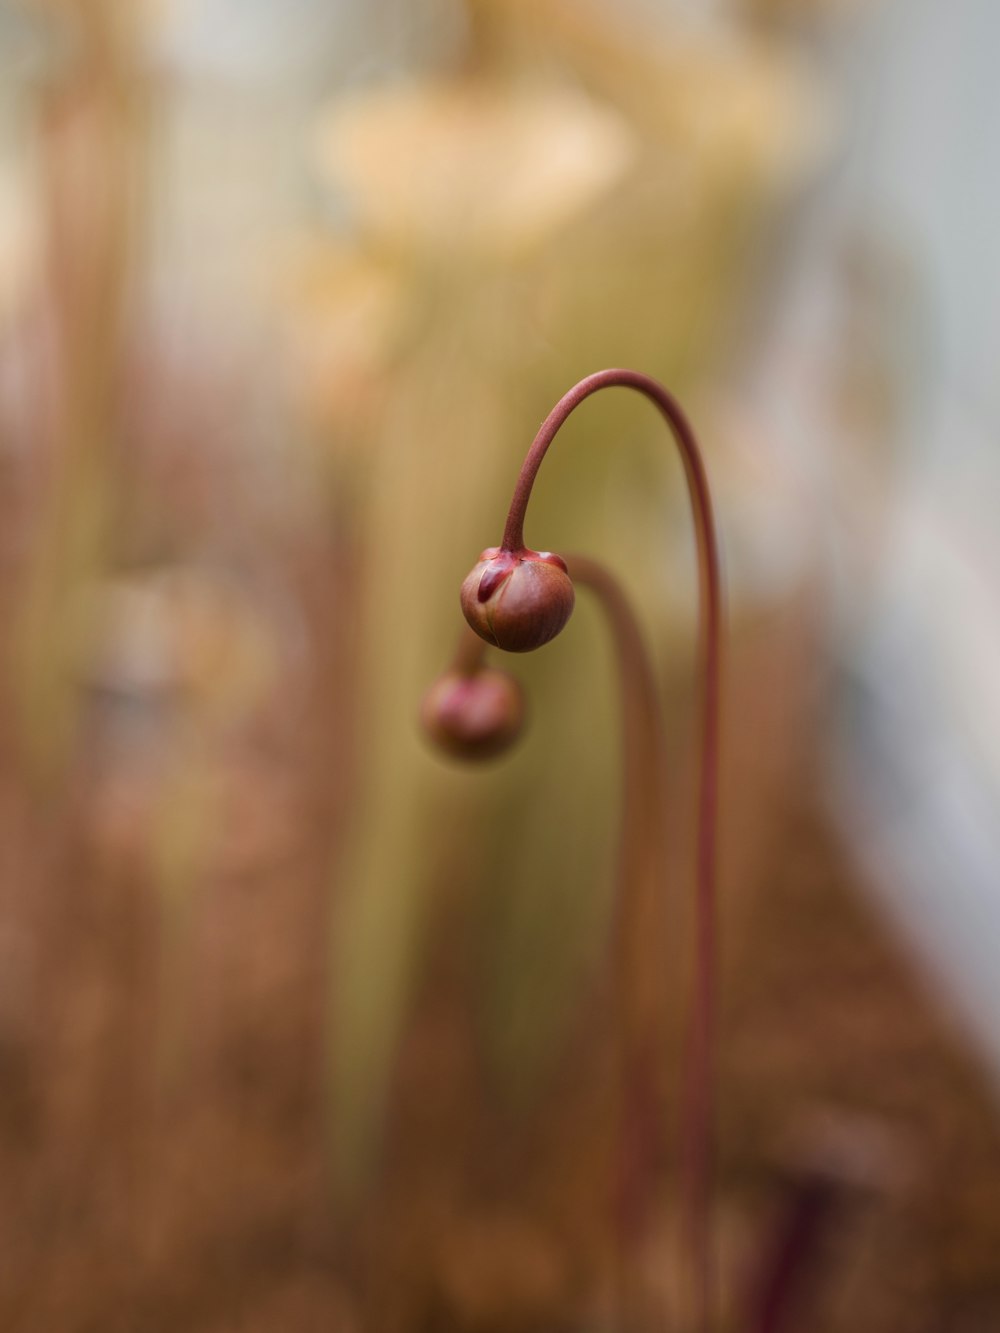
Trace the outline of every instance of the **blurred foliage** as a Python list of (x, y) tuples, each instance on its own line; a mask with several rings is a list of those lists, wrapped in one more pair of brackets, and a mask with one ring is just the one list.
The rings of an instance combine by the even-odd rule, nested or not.
[[(100, 1327), (106, 1310), (135, 1312), (134, 1327), (223, 1327), (198, 1305), (207, 1289), (232, 1295), (244, 1328), (352, 1327), (351, 1298), (371, 1299), (369, 1326), (548, 1327), (614, 1309), (616, 1260), (608, 1208), (615, 1075), (605, 974), (621, 781), (613, 652), (597, 614), (582, 598), (569, 632), (540, 656), (518, 663), (533, 723), (518, 753), (474, 777), (430, 754), (415, 727), (421, 694), (447, 661), (460, 626), (458, 584), (482, 547), (497, 541), (518, 463), (542, 414), (586, 371), (634, 363), (695, 404), (732, 554), (725, 880), (742, 885), (770, 851), (770, 812), (787, 786), (816, 679), (810, 514), (747, 420), (717, 398), (719, 372), (747, 336), (745, 318), (835, 128), (814, 69), (762, 19), (794, 6), (748, 3), (712, 23), (589, 0), (470, 0), (405, 69), (312, 98), (264, 99), (186, 67), (163, 35), (184, 7), (67, 0), (23, 7), (43, 54), (17, 70), (19, 136), (0, 183), (0, 429), (4, 759), (0, 765), (0, 1067), (22, 1091), (1, 1107), (0, 1156), (30, 1222), (0, 1221), (33, 1294), (0, 1292), (0, 1324), (34, 1301), (32, 1329)], [(606, 394), (573, 417), (548, 461), (528, 518), (530, 543), (605, 559), (639, 607), (668, 705), (674, 778), (668, 823), (672, 926), (661, 960), (670, 1057), (677, 1054), (686, 963), (694, 569), (680, 470), (654, 413), (636, 397)], [(864, 319), (850, 334), (840, 408), (860, 440), (887, 432), (894, 403)], [(656, 1162), (660, 1209), (641, 1278), (657, 1306), (672, 1283), (670, 1162)], [(721, 1223), (730, 1300), (747, 1224), (728, 1205)], [(650, 1076), (666, 1124), (678, 1098), (673, 1065)], [(734, 951), (740, 949), (753, 897), (732, 896)], [(351, 1224), (336, 1230), (330, 1186)]]
[[(332, 449), (348, 478), (357, 479), (341, 439), (362, 422), (360, 529), (370, 607), (391, 601), (391, 615), (371, 617), (364, 645), (366, 820), (360, 827), (339, 928), (335, 1052), (338, 1142), (355, 1169), (368, 1153), (406, 1005), (423, 922), (441, 876), (433, 857), (441, 828), (471, 850), (485, 837), (494, 844), (472, 879), (491, 923), (484, 995), (494, 1049), (511, 1079), (538, 1065), (574, 1010), (572, 999), (596, 964), (607, 919), (609, 845), (617, 809), (613, 705), (607, 670), (581, 670), (580, 663), (606, 659), (600, 627), (581, 614), (568, 646), (523, 666), (543, 739), (474, 787), (436, 777), (411, 733), (419, 695), (442, 665), (455, 618), (450, 595), (479, 548), (497, 540), (507, 493), (531, 425), (582, 370), (609, 363), (641, 365), (687, 394), (700, 384), (738, 309), (761, 228), (781, 209), (819, 145), (820, 107), (794, 55), (730, 32), (724, 38), (647, 25), (599, 7), (473, 4), (466, 45), (453, 69), (337, 99), (318, 125), (315, 160), (350, 227), (357, 276), (368, 273), (367, 310), (377, 309), (387, 273), (394, 281), (395, 334), (366, 322), (351, 285), (330, 282), (327, 322), (332, 356), (306, 354), (318, 388), (302, 387), (307, 403), (324, 403)], [(690, 563), (662, 561), (664, 501), (679, 472), (648, 410), (619, 401), (589, 405), (561, 439), (531, 513), (529, 539), (547, 548), (595, 550), (614, 562), (641, 606), (670, 604), (669, 586), (690, 578)], [(341, 320), (352, 330), (352, 361), (366, 366), (344, 386), (344, 415), (337, 420)], [(488, 834), (476, 809), (489, 808), (517, 838)], [(344, 230), (330, 243), (330, 274), (345, 272)], [(321, 302), (307, 306), (318, 349), (325, 339)], [(382, 344), (384, 360), (361, 351), (365, 332)], [(359, 383), (379, 406), (359, 415)], [(321, 265), (322, 243), (312, 236), (309, 262)], [(661, 641), (672, 627), (661, 619), (650, 627)]]

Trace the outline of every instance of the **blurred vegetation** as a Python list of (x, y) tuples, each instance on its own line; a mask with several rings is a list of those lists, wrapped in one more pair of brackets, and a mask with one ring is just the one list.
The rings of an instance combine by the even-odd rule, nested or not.
[[(7, 11), (11, 89), (0, 189), (0, 425), (3, 687), (0, 697), (0, 1160), (11, 1204), (0, 1216), (0, 1242), (13, 1275), (0, 1278), (0, 1325), (19, 1330), (570, 1326), (612, 1310), (615, 1273), (606, 1196), (613, 1114), (605, 970), (620, 783), (613, 655), (598, 615), (583, 602), (566, 637), (518, 668), (533, 709), (530, 734), (514, 756), (473, 777), (431, 755), (415, 729), (420, 696), (453, 651), (459, 582), (480, 549), (497, 541), (516, 468), (538, 421), (570, 383), (605, 364), (633, 364), (671, 385), (703, 422), (731, 553), (797, 501), (754, 455), (753, 423), (734, 421), (717, 388), (835, 127), (813, 69), (761, 14), (792, 5), (743, 4), (717, 23), (569, 0), (467, 0), (403, 71), (295, 102), (208, 79), (171, 54), (172, 7), (115, 0), (56, 0)], [(530, 514), (529, 542), (606, 559), (639, 606), (667, 704), (673, 769), (669, 872), (674, 933), (661, 958), (673, 1056), (684, 987), (694, 605), (693, 543), (677, 464), (648, 405), (610, 394), (574, 416), (547, 465)], [(724, 877), (737, 945), (762, 873), (800, 760), (818, 676), (808, 536), (775, 580), (732, 568)], [(672, 1225), (670, 1153), (662, 1147), (656, 1248)], [(731, 1208), (722, 1222), (730, 1299), (743, 1220)], [(672, 1062), (651, 1075), (666, 1124), (676, 1108)], [(676, 1277), (645, 1256), (649, 1302)], [(766, 680), (783, 682), (771, 711), (756, 701)]]

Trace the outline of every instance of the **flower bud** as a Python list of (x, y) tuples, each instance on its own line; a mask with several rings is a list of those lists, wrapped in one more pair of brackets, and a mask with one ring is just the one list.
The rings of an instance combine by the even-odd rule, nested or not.
[(575, 595), (565, 562), (558, 555), (524, 549), (514, 552), (488, 547), (463, 583), (461, 591), (462, 609), (471, 628), (490, 644), (510, 652), (531, 651), (547, 643), (561, 631), (573, 610)]
[(519, 683), (508, 673), (497, 669), (482, 667), (470, 674), (454, 671), (446, 672), (426, 691), (421, 708), (421, 721), (426, 734), (443, 750), (454, 757), (470, 760), (488, 759), (501, 754), (513, 744), (521, 732), (525, 712), (523, 693)]

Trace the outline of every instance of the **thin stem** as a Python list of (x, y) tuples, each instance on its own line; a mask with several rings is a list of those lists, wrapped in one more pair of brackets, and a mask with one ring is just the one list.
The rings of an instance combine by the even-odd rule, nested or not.
[(714, 1276), (711, 1211), (714, 1164), (715, 1073), (714, 1062), (716, 969), (716, 862), (721, 624), (721, 581), (716, 531), (707, 479), (695, 433), (675, 398), (658, 382), (641, 373), (625, 369), (609, 369), (587, 376), (562, 397), (543, 422), (522, 464), (506, 523), (501, 549), (512, 553), (522, 549), (525, 512), (537, 472), (552, 440), (573, 410), (594, 392), (607, 387), (626, 387), (641, 393), (656, 405), (668, 424), (682, 457), (694, 519), (699, 566), (701, 683), (701, 752), (697, 824), (696, 879), (696, 959), (685, 1099), (682, 1160), (682, 1218), (695, 1276), (694, 1323), (699, 1333), (707, 1333), (712, 1323)]
[[(617, 657), (623, 738), (622, 757), (623, 786), (619, 884), (623, 890), (639, 884), (650, 872), (652, 861), (662, 862), (662, 847), (651, 848), (651, 843), (660, 844), (664, 828), (662, 809), (665, 798), (667, 767), (663, 717), (653, 668), (640, 628), (629, 601), (617, 578), (605, 567), (587, 556), (575, 554), (564, 557), (573, 583), (587, 588), (596, 598), (606, 618)], [(656, 1002), (652, 994), (638, 995), (631, 1021), (638, 1028)], [(619, 900), (620, 914), (623, 918), (632, 904)], [(639, 897), (634, 888), (630, 898)]]
[(773, 1231), (767, 1238), (768, 1247), (755, 1282), (745, 1319), (746, 1333), (781, 1333), (809, 1324), (802, 1319), (811, 1283), (818, 1276), (824, 1245), (845, 1204), (843, 1183), (816, 1173), (794, 1181), (782, 1214), (772, 1225)]
[(653, 667), (632, 607), (619, 582), (604, 566), (584, 555), (565, 556), (573, 584), (589, 588), (604, 612), (617, 657), (622, 734), (622, 797), (616, 906), (615, 993), (619, 1009), (621, 1107), (615, 1165), (613, 1208), (616, 1228), (618, 1298), (624, 1327), (636, 1327), (641, 1317), (641, 1301), (634, 1280), (632, 1258), (649, 1223), (652, 1177), (661, 1136), (658, 1123), (656, 1079), (650, 1073), (655, 1054), (661, 988), (649, 964), (649, 941), (655, 938), (656, 895), (665, 854), (663, 808), (666, 799), (667, 769), (664, 723)]
[(466, 624), (462, 630), (453, 655), (450, 670), (459, 676), (473, 676), (482, 666), (488, 644)]
[[(622, 730), (622, 789), (616, 905), (617, 919), (615, 973), (622, 1040), (621, 1073), (624, 1096), (614, 1183), (614, 1212), (619, 1250), (619, 1292), (624, 1306), (634, 1306), (625, 1262), (648, 1222), (651, 1173), (659, 1136), (655, 1113), (656, 1087), (649, 1075), (660, 989), (646, 962), (655, 904), (651, 901), (665, 854), (663, 810), (667, 783), (667, 760), (663, 718), (653, 667), (630, 601), (615, 576), (601, 564), (585, 555), (569, 555), (564, 558), (573, 584), (590, 590), (605, 616), (617, 658)], [(467, 627), (457, 642), (449, 670), (470, 676), (483, 666), (489, 647), (481, 637)]]

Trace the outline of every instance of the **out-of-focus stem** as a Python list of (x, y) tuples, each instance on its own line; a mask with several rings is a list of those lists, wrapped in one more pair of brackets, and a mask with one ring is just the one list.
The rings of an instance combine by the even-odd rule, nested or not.
[(468, 626), (464, 626), (462, 630), (452, 658), (450, 670), (462, 676), (473, 675), (483, 664), (488, 646), (485, 641)]
[(657, 1018), (662, 1002), (662, 988), (649, 960), (665, 851), (666, 744), (662, 712), (653, 668), (635, 614), (619, 582), (603, 565), (581, 554), (564, 557), (573, 583), (590, 589), (606, 617), (617, 659), (622, 735), (622, 792), (614, 962), (622, 1095), (613, 1187), (616, 1230), (619, 1313), (626, 1328), (635, 1324), (641, 1308), (633, 1278), (633, 1262), (649, 1219), (655, 1161), (662, 1138), (657, 1110)]
[(717, 539), (709, 489), (697, 437), (679, 404), (661, 384), (644, 374), (626, 369), (607, 369), (586, 377), (564, 395), (542, 423), (522, 466), (508, 514), (501, 550), (514, 552), (524, 549), (523, 528), (526, 509), (537, 472), (552, 441), (572, 411), (592, 394), (606, 387), (629, 387), (652, 401), (668, 424), (683, 461), (695, 525), (699, 567), (700, 597), (701, 721), (696, 866), (696, 963), (686, 1075), (681, 1160), (682, 1214), (685, 1254), (689, 1255), (694, 1279), (693, 1324), (698, 1333), (707, 1333), (712, 1323), (714, 1272), (711, 1207), (714, 1166), (714, 1057), (716, 969), (716, 847), (721, 629), (721, 582)]
[[(614, 1209), (619, 1249), (619, 1293), (625, 1306), (632, 1304), (627, 1271), (629, 1259), (648, 1219), (651, 1176), (660, 1135), (656, 1117), (656, 1079), (651, 1075), (660, 987), (648, 964), (650, 926), (665, 853), (663, 809), (666, 789), (666, 751), (662, 713), (655, 676), (640, 628), (626, 594), (611, 571), (583, 554), (564, 557), (572, 581), (593, 593), (607, 621), (617, 660), (622, 734), (622, 792), (617, 877), (615, 974), (624, 1104), (621, 1109), (619, 1148), (615, 1163)], [(466, 627), (456, 646), (450, 670), (471, 675), (483, 665), (489, 645), (472, 630)]]
[(652, 875), (659, 876), (664, 850), (662, 843), (665, 826), (662, 816), (666, 789), (666, 751), (662, 712), (654, 673), (637, 619), (620, 583), (608, 569), (589, 557), (576, 554), (565, 557), (572, 581), (591, 590), (607, 620), (617, 659), (622, 730), (622, 810), (620, 835), (618, 914), (623, 953), (619, 963), (624, 975), (633, 982), (625, 1019), (630, 1044), (646, 1039), (658, 999), (659, 985), (642, 964), (644, 949), (641, 934), (647, 903), (643, 899)]

